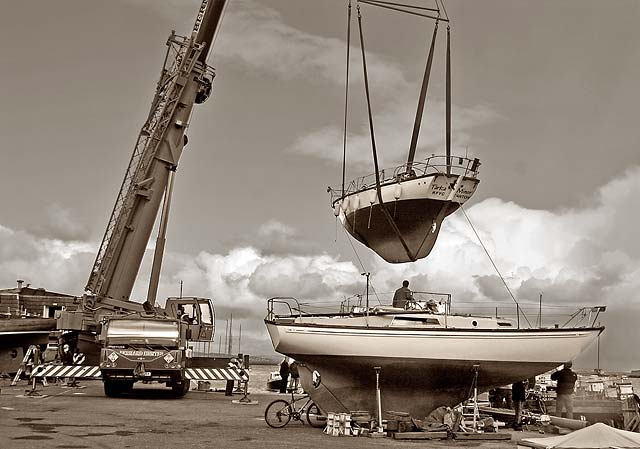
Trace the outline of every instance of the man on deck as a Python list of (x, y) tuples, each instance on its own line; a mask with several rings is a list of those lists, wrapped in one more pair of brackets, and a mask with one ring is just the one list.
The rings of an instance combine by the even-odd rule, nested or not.
[(393, 299), (392, 306), (396, 308), (404, 308), (408, 301), (413, 300), (413, 296), (411, 290), (407, 287), (409, 287), (409, 281), (404, 279), (402, 287), (396, 290)]

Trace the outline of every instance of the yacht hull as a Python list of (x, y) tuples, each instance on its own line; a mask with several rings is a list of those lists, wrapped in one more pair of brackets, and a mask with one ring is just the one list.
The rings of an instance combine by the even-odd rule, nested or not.
[[(302, 385), (324, 412), (347, 412), (357, 410), (376, 411), (376, 379), (374, 367), (380, 367), (380, 384), (383, 410), (405, 411), (416, 417), (422, 417), (441, 405), (452, 406), (469, 397), (476, 370), (478, 391), (483, 392), (493, 387), (511, 383), (543, 373), (577, 356), (598, 336), (603, 328), (557, 329), (458, 329), (394, 329), (320, 325), (281, 324), (266, 322), (275, 350), (297, 360), (304, 365), (300, 370)], [(314, 370), (320, 377), (320, 383), (314, 386)]]
[(380, 204), (375, 186), (345, 196), (338, 204), (338, 214), (346, 230), (361, 243), (370, 248), (386, 261), (392, 263), (401, 263), (414, 261), (426, 257), (434, 246), (444, 219), (454, 212), (472, 196), (479, 182), (476, 178), (441, 173), (422, 176), (386, 184), (381, 186), (381, 192), (384, 205)]

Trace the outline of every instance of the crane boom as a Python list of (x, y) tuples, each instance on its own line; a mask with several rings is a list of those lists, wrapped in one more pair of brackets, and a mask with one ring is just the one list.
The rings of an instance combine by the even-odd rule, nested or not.
[(188, 127), (194, 103), (201, 103), (208, 97), (215, 72), (206, 65), (206, 60), (224, 12), (227, 0), (203, 0), (191, 36), (183, 37), (172, 33), (167, 42), (168, 49), (149, 115), (139, 134), (114, 207), (85, 289), (87, 294), (95, 297), (98, 302), (108, 298), (128, 302), (172, 171), (176, 169), (186, 141), (185, 133)]

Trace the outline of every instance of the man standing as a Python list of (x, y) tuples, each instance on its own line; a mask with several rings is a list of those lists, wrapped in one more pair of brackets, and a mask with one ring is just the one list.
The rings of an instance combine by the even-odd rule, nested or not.
[(527, 380), (522, 380), (512, 384), (512, 402), (515, 414), (515, 419), (513, 429), (518, 431), (522, 430), (522, 412), (524, 404), (526, 400), (526, 396)]
[(409, 288), (409, 280), (404, 280), (401, 288), (397, 289), (394, 294), (392, 306), (396, 308), (400, 308), (404, 309), (408, 301), (413, 300), (412, 292)]
[(577, 374), (571, 370), (572, 362), (568, 361), (564, 365), (562, 370), (554, 372), (551, 376), (551, 380), (557, 381), (557, 386), (556, 391), (557, 395), (556, 402), (556, 416), (561, 416), (564, 408), (566, 411), (566, 418), (573, 419), (573, 396), (575, 384), (577, 380)]
[(288, 364), (287, 359), (286, 356), (282, 362), (281, 362), (279, 371), (281, 378), (280, 389), (280, 393), (286, 393), (287, 391), (289, 376), (290, 372), (289, 367), (289, 362)]
[(297, 393), (299, 386), (299, 370), (298, 366), (299, 366), (298, 362), (294, 360), (289, 366), (289, 370), (292, 381), (292, 388), (295, 394), (296, 393)]

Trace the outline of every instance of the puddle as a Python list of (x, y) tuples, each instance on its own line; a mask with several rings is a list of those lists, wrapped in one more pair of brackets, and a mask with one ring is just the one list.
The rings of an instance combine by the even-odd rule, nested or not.
[(125, 431), (118, 431), (114, 432), (114, 435), (123, 436), (130, 436), (135, 434), (137, 432)]
[(57, 433), (57, 430), (55, 430), (57, 426), (55, 424), (33, 423), (24, 423), (21, 425), (25, 426), (30, 427), (33, 432), (44, 433)]
[(43, 435), (31, 435), (27, 436), (17, 437), (11, 438), (14, 440), (45, 440), (52, 439), (52, 437)]

